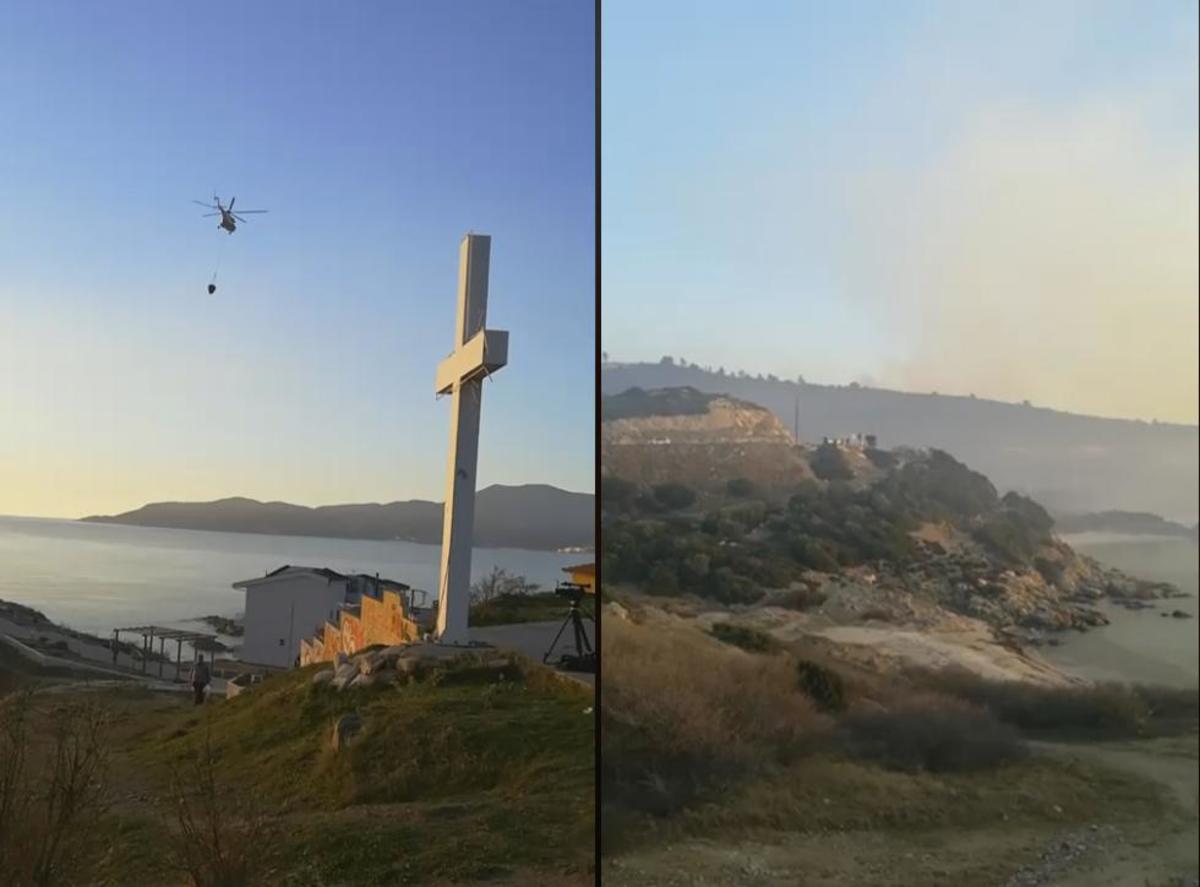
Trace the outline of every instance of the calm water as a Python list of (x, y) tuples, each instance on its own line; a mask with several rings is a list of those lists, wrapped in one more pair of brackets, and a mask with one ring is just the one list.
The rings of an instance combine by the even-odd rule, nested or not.
[(1189, 540), (1095, 534), (1082, 534), (1065, 538), (1077, 551), (1139, 578), (1173, 582), (1190, 597), (1156, 602), (1156, 610), (1129, 611), (1112, 605), (1101, 607), (1112, 621), (1109, 626), (1065, 638), (1062, 647), (1042, 649), (1047, 660), (1091, 679), (1156, 683), (1188, 687), (1198, 686), (1198, 619), (1161, 618), (1160, 611), (1180, 609), (1197, 617), (1198, 567), (1199, 548)]
[[(0, 599), (18, 602), (42, 611), (53, 621), (106, 637), (113, 627), (150, 623), (210, 630), (184, 621), (208, 614), (235, 616), (242, 612), (245, 594), (230, 587), (233, 582), (259, 576), (284, 564), (324, 566), (341, 571), (376, 574), (428, 590), (431, 604), (438, 581), (440, 547), (401, 542), (258, 535), (137, 527), (0, 516)], [(590, 554), (563, 554), (507, 549), (475, 549), (471, 568), (475, 579), (497, 566), (549, 588), (565, 577), (561, 568), (590, 559)]]

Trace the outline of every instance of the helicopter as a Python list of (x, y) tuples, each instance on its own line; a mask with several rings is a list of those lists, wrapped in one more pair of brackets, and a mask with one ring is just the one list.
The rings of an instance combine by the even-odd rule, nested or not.
[(212, 204), (199, 201), (192, 201), (197, 204), (217, 211), (205, 214), (201, 217), (221, 216), (218, 227), (224, 229), (231, 235), (236, 229), (236, 222), (246, 222), (240, 214), (264, 213), (268, 210), (242, 210), (235, 213), (233, 209), (236, 197), (231, 198), (229, 206), (225, 207), (214, 193)]

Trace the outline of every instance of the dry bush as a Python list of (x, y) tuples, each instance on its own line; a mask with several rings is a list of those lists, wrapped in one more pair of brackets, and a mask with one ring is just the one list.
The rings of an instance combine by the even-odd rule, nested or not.
[(606, 622), (603, 634), (602, 734), (604, 775), (612, 790), (609, 798), (636, 808), (667, 814), (680, 806), (706, 783), (737, 772), (793, 757), (827, 730), (830, 722), (798, 688), (793, 665), (787, 658), (748, 654), (693, 631), (649, 626), (613, 619)]
[(1197, 715), (1197, 691), (1106, 683), (1080, 686), (1050, 687), (1022, 682), (988, 680), (962, 669), (947, 669), (934, 672), (913, 672), (914, 682), (984, 707), (1000, 720), (1029, 732), (1110, 737), (1131, 737), (1164, 730), (1178, 722), (1185, 727), (1194, 725)]
[(806, 611), (820, 606), (826, 601), (828, 596), (822, 590), (804, 585), (799, 585), (775, 596), (770, 600), (771, 605), (801, 611)]
[(989, 769), (1023, 757), (1027, 751), (1015, 729), (996, 720), (987, 710), (951, 696), (926, 692), (902, 696), (887, 706), (853, 706), (842, 719), (838, 730), (843, 751), (854, 757), (876, 761), (892, 770), (949, 772)]
[(173, 835), (170, 850), (173, 863), (188, 876), (194, 887), (244, 887), (256, 883), (264, 833), (264, 819), (231, 786), (223, 784), (219, 776), (219, 761), (207, 729), (202, 744), (188, 765), (172, 773), (171, 782), (178, 832)]
[(771, 653), (781, 649), (780, 643), (770, 635), (758, 629), (729, 622), (719, 622), (712, 625), (709, 630), (709, 634), (716, 639), (751, 653)]
[[(106, 778), (109, 758), (107, 713), (93, 701), (62, 703), (46, 711), (35, 710), (33, 692), (23, 692), (6, 699), (0, 707), (0, 862), (6, 885), (48, 885), (68, 882), (86, 833), (83, 824), (94, 820), (107, 806)], [(34, 719), (38, 718), (38, 732), (49, 736), (35, 736)]]

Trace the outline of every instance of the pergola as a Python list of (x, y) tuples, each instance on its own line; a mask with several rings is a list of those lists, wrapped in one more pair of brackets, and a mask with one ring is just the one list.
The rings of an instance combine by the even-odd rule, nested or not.
[(112, 648), (113, 661), (116, 665), (121, 632), (130, 632), (142, 635), (142, 672), (146, 673), (148, 656), (153, 650), (153, 641), (159, 639), (159, 677), (162, 676), (165, 659), (164, 652), (165, 641), (175, 640), (177, 644), (176, 669), (176, 679), (180, 671), (182, 644), (186, 642), (193, 646), (193, 664), (202, 642), (208, 642), (210, 649), (216, 649), (216, 635), (187, 631), (151, 625), (114, 628)]

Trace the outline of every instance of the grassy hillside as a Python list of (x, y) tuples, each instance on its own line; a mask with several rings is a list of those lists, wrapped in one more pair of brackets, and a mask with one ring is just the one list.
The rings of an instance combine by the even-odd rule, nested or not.
[[(753, 880), (746, 868), (731, 869), (732, 847), (749, 847), (787, 860), (785, 872), (820, 871), (819, 884), (1006, 884), (1021, 864), (1037, 864), (1041, 852), (1080, 830), (1089, 835), (1123, 832), (1145, 840), (1195, 821), (1160, 785), (1076, 756), (1048, 758), (1028, 742), (1029, 737), (1068, 736), (1081, 746), (1150, 734), (1174, 734), (1154, 741), (1174, 755), (1195, 758), (1197, 704), (1194, 692), (1121, 687), (1047, 688), (986, 681), (958, 672), (881, 675), (846, 666), (816, 646), (756, 641), (752, 629), (707, 633), (686, 621), (662, 616), (652, 605), (631, 600), (629, 617), (607, 620), (602, 640), (605, 669), (602, 713), (603, 827), (605, 879), (621, 884), (681, 883), (648, 875), (659, 849), (676, 851), (675, 871), (724, 883), (788, 883), (787, 878)], [(863, 853), (885, 867), (846, 874), (845, 859)], [(723, 860), (694, 860), (691, 847), (724, 847)], [(973, 849), (962, 858), (954, 848), (966, 843)]]
[[(112, 807), (90, 826), (78, 867), (93, 885), (191, 884), (177, 869), (178, 799), (213, 779), (214, 827), (222, 836), (226, 854), (237, 855), (242, 846), (253, 870), (250, 877), (227, 884), (439, 884), (487, 878), (503, 883), (590, 883), (593, 854), (593, 722), (591, 693), (521, 659), (500, 673), (470, 658), (439, 666), (418, 682), (341, 692), (311, 684), (318, 665), (274, 677), (237, 698), (194, 709), (188, 700), (135, 690), (98, 696), (109, 724), (106, 743), (111, 758), (105, 785)], [(338, 752), (329, 747), (333, 724), (349, 713), (361, 718), (362, 731)], [(38, 702), (39, 725), (53, 716), (54, 701)], [(206, 824), (202, 793), (192, 799), (192, 811)], [(171, 787), (176, 776), (182, 778), (183, 792)]]

